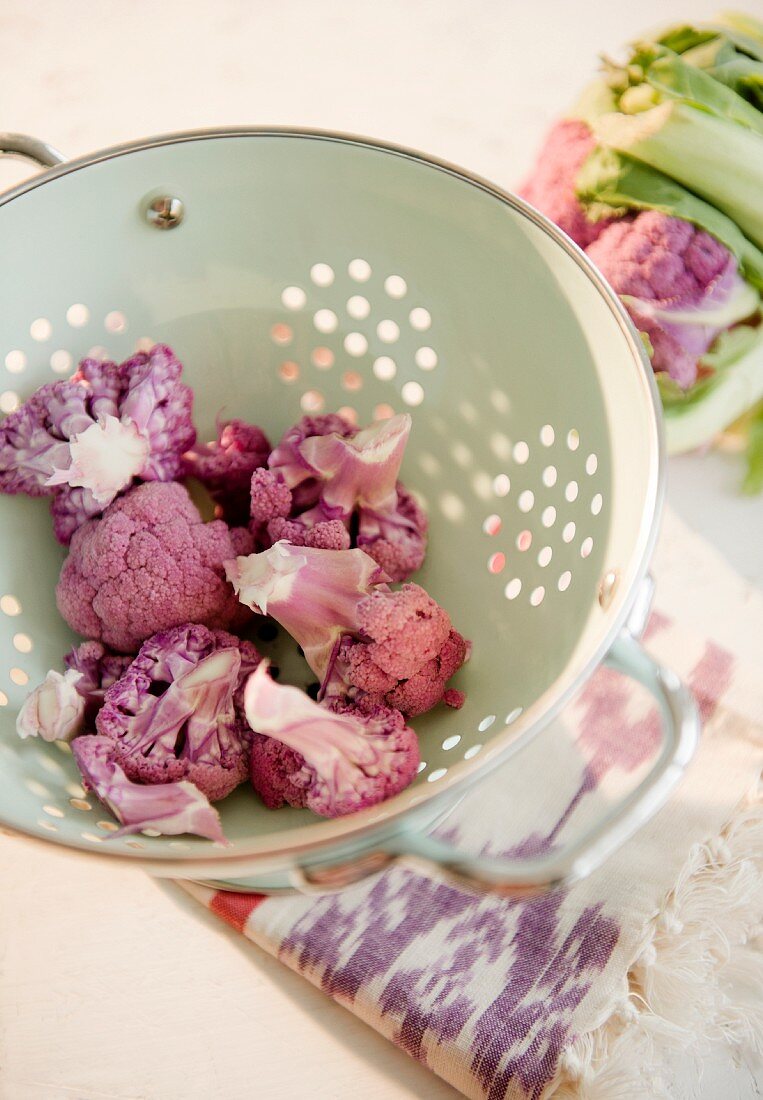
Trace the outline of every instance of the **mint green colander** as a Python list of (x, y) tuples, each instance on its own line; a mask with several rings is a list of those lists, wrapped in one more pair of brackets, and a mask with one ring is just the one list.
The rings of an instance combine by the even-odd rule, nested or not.
[[(409, 151), (335, 134), (264, 129), (171, 135), (116, 148), (68, 164), (44, 144), (13, 135), (0, 135), (0, 151), (30, 157), (49, 169), (0, 199), (0, 238), (6, 283), (0, 307), (0, 410), (7, 413), (41, 384), (68, 373), (84, 354), (121, 358), (156, 340), (175, 347), (196, 394), (196, 417), (201, 436), (212, 437), (218, 413), (255, 420), (274, 438), (304, 412), (341, 409), (362, 423), (406, 409), (415, 421), (402, 476), (424, 501), (431, 520), (430, 550), (420, 581), (447, 607), (460, 631), (473, 640), (473, 658), (455, 681), (468, 695), (462, 711), (441, 708), (415, 721), (425, 762), (414, 786), (385, 804), (331, 822), (297, 810), (268, 811), (243, 787), (219, 805), (230, 848), (195, 838), (111, 838), (107, 812), (83, 792), (67, 746), (18, 740), (13, 723), (23, 698), (76, 640), (56, 612), (53, 591), (64, 552), (54, 543), (46, 501), (0, 497), (0, 821), (10, 829), (60, 845), (141, 865), (156, 875), (215, 880), (255, 889), (335, 889), (406, 855), (437, 864), (464, 882), (505, 890), (549, 885), (584, 875), (657, 810), (691, 755), (697, 739), (697, 710), (677, 679), (646, 656), (636, 640), (647, 614), (651, 586), (646, 573), (661, 502), (661, 436), (652, 375), (640, 342), (615, 296), (580, 251), (528, 205), (464, 171)], [(663, 739), (658, 757), (637, 789), (569, 848), (522, 861), (473, 858), (432, 837), (431, 830), (471, 784), (526, 745), (605, 660), (646, 684), (663, 708)]]

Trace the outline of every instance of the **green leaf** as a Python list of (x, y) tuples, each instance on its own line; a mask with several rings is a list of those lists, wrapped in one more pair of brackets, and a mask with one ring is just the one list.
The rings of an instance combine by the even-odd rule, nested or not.
[(700, 227), (722, 242), (737, 259), (745, 278), (763, 290), (763, 252), (747, 239), (732, 219), (664, 174), (613, 150), (600, 147), (591, 152), (581, 168), (576, 183), (577, 194), (586, 207), (587, 214), (592, 221), (621, 215), (630, 209), (654, 209), (671, 216), (679, 217)]
[(763, 492), (763, 409), (749, 428), (748, 441), (746, 451), (746, 474), (742, 485), (743, 491), (751, 495)]
[(744, 97), (752, 103), (759, 111), (763, 112), (763, 62), (755, 61), (740, 54), (736, 54), (733, 58), (709, 68), (708, 73), (716, 80), (733, 88), (739, 95)]
[(659, 44), (679, 54), (683, 54), (687, 51), (698, 47), (718, 37), (717, 31), (702, 29), (689, 25), (680, 25), (667, 29), (658, 40)]
[(751, 16), (738, 12), (726, 12), (721, 15), (717, 24), (718, 29), (728, 37), (738, 49), (763, 62), (763, 23)]
[(664, 97), (679, 100), (691, 106), (707, 112), (722, 120), (743, 126), (763, 136), (763, 114), (732, 89), (701, 69), (686, 63), (677, 55), (669, 53), (655, 59), (645, 70), (645, 81)]
[(703, 357), (702, 364), (714, 368), (713, 374), (703, 378), (680, 399), (669, 389), (665, 409), (665, 421), (668, 452), (672, 454), (682, 453), (702, 445), (710, 440), (763, 398), (763, 330), (745, 325), (741, 325), (719, 336), (711, 353)]
[(635, 115), (627, 115), (617, 112), (602, 115), (592, 123), (593, 132), (599, 142), (658, 170), (707, 200), (728, 215), (758, 247), (763, 247), (763, 136), (747, 128), (727, 121), (677, 100), (666, 102)]
[(659, 372), (655, 375), (664, 408), (676, 412), (687, 409), (698, 404), (711, 391), (722, 383), (724, 373), (750, 353), (761, 340), (760, 329), (746, 325), (739, 325), (720, 334), (714, 343), (712, 349), (702, 357), (702, 366), (710, 370), (685, 391), (665, 372)]

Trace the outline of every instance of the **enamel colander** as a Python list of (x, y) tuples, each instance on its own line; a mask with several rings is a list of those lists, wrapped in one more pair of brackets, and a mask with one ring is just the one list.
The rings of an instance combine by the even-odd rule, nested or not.
[[(15, 135), (0, 135), (1, 151), (34, 159), (48, 170), (0, 198), (0, 242), (6, 279), (0, 309), (0, 411), (8, 413), (42, 383), (67, 375), (84, 354), (120, 359), (158, 340), (174, 346), (196, 395), (196, 419), (202, 438), (212, 438), (217, 414), (255, 420), (274, 438), (303, 413), (339, 410), (363, 423), (407, 409), (414, 420), (402, 477), (424, 502), (431, 520), (430, 552), (419, 578), (473, 643), (473, 658), (454, 682), (468, 694), (462, 711), (441, 707), (414, 722), (421, 744), (423, 767), (412, 787), (385, 804), (330, 822), (301, 810), (268, 811), (243, 787), (219, 805), (230, 848), (192, 837), (111, 837), (107, 811), (83, 791), (67, 745), (18, 740), (14, 717), (26, 693), (76, 640), (55, 611), (54, 587), (64, 554), (54, 541), (46, 501), (0, 497), (0, 820), (9, 829), (56, 844), (141, 865), (156, 875), (222, 881), (260, 890), (340, 888), (404, 855), (439, 865), (462, 881), (505, 891), (551, 885), (585, 874), (655, 812), (690, 757), (698, 736), (694, 702), (673, 674), (655, 665), (637, 642), (652, 594), (647, 573), (661, 501), (661, 434), (651, 370), (637, 335), (612, 291), (571, 241), (525, 203), (464, 171), (404, 149), (337, 134), (273, 129), (181, 133), (143, 141), (67, 163), (45, 144)], [(664, 737), (657, 758), (638, 787), (568, 848), (523, 860), (472, 858), (431, 833), (469, 786), (524, 747), (604, 661), (646, 684), (662, 707)]]

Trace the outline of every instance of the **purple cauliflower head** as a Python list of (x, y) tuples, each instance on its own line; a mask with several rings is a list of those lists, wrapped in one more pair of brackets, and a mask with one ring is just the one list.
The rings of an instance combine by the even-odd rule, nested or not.
[(285, 804), (308, 808), (325, 817), (341, 816), (387, 800), (408, 786), (415, 777), (420, 759), (417, 738), (399, 711), (379, 706), (361, 706), (340, 702), (323, 707), (295, 687), (278, 685), (270, 678), (264, 662), (246, 683), (245, 708), (248, 722), (255, 732), (251, 757), (251, 779), (255, 789), (270, 809)]
[(747, 285), (739, 274), (736, 260), (719, 241), (706, 232), (683, 220), (655, 211), (645, 211), (614, 222), (587, 249), (588, 254), (623, 300), (637, 328), (648, 336), (652, 347), (652, 365), (656, 371), (666, 371), (683, 389), (696, 382), (699, 360), (710, 347), (716, 337), (730, 323), (722, 314), (735, 299), (746, 295)]
[(250, 732), (242, 712), (244, 683), (261, 660), (253, 644), (220, 630), (212, 631), (201, 625), (187, 623), (159, 633), (147, 640), (120, 679), (108, 688), (96, 720), (97, 733), (112, 745), (112, 758), (132, 781), (153, 784), (190, 780), (212, 803), (226, 796), (248, 775)]
[(74, 377), (43, 386), (0, 425), (0, 492), (52, 497), (55, 536), (66, 545), (78, 526), (101, 511), (136, 480), (170, 480), (179, 474), (182, 454), (196, 439), (191, 419), (192, 391), (180, 381), (182, 366), (169, 348), (159, 345), (120, 364), (84, 359)]
[(215, 628), (238, 628), (248, 619), (224, 577), (223, 562), (253, 543), (249, 532), (237, 532), (235, 538), (222, 520), (203, 523), (185, 488), (176, 482), (140, 484), (112, 503), (100, 518), (89, 521), (75, 533), (55, 591), (59, 609), (68, 624), (79, 633), (122, 652), (135, 652), (143, 640), (158, 632), (191, 620)]
[(122, 828), (109, 835), (116, 838), (146, 829), (152, 829), (164, 835), (195, 834), (221, 843), (225, 842), (218, 814), (206, 797), (192, 782), (184, 781), (145, 785), (131, 781), (113, 757), (113, 745), (109, 739), (95, 735), (77, 737), (72, 746), (72, 751), (86, 789), (93, 791), (122, 824)]
[(590, 219), (577, 193), (578, 175), (597, 142), (589, 127), (582, 120), (562, 120), (552, 127), (530, 177), (519, 192), (558, 225), (583, 248), (622, 299), (637, 328), (649, 339), (653, 370), (666, 373), (685, 390), (697, 380), (701, 358), (709, 349), (718, 334), (755, 309), (756, 296), (739, 272), (736, 259), (716, 238), (686, 221), (656, 210), (634, 211), (615, 218)]
[(218, 440), (208, 443), (199, 443), (184, 455), (184, 475), (196, 477), (207, 488), (218, 507), (220, 517), (231, 523), (245, 525), (249, 522), (251, 480), (254, 471), (265, 466), (271, 449), (268, 439), (260, 428), (238, 418), (218, 425)]

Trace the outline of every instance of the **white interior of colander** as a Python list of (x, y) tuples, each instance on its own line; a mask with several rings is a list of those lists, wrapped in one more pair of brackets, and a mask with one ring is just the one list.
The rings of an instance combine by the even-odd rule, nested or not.
[[(85, 353), (121, 357), (153, 340), (173, 344), (195, 391), (199, 433), (210, 438), (218, 415), (251, 418), (274, 438), (303, 412), (339, 409), (363, 422), (406, 409), (415, 419), (403, 479), (424, 498), (431, 520), (430, 553), (420, 578), (474, 644), (473, 659), (456, 681), (468, 694), (461, 712), (441, 708), (415, 721), (424, 762), (416, 785), (396, 801), (403, 806), (435, 793), (498, 749), (586, 667), (641, 565), (654, 509), (657, 464), (654, 410), (629, 332), (578, 260), (523, 215), (483, 188), (426, 163), (374, 147), (308, 136), (250, 134), (231, 137), (207, 137), (129, 152), (52, 179), (0, 207), (0, 236), (6, 288), (0, 308), (0, 409), (6, 413), (42, 383), (67, 374)], [(23, 697), (75, 640), (56, 612), (53, 591), (64, 552), (53, 541), (46, 502), (4, 497), (0, 499), (0, 814), (10, 825), (78, 847), (102, 846), (111, 828), (108, 812), (83, 794), (67, 747), (17, 740), (13, 720)], [(221, 805), (226, 832), (236, 846), (266, 850), (304, 835), (290, 831), (308, 824), (332, 836), (353, 829), (353, 821), (322, 823), (306, 811), (266, 811), (245, 787)], [(108, 842), (120, 852), (168, 857), (208, 852), (209, 842), (188, 838), (170, 840), (142, 837)], [(163, 192), (183, 198), (187, 215), (177, 230), (158, 232), (143, 217), (147, 199)], [(612, 569), (622, 576), (608, 613), (596, 599), (601, 578)]]

